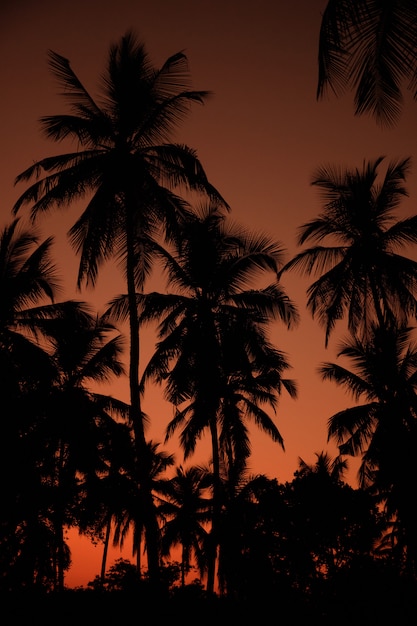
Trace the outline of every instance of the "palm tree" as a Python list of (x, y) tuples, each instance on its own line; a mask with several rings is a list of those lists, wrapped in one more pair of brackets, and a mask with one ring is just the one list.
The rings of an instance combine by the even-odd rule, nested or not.
[(358, 404), (337, 413), (329, 419), (328, 436), (335, 440), (342, 455), (361, 456), (361, 463), (359, 473), (360, 487), (371, 489), (386, 506), (388, 520), (394, 517), (399, 528), (403, 548), (406, 552), (407, 567), (416, 575), (417, 545), (415, 534), (417, 520), (414, 494), (416, 489), (417, 479), (414, 458), (414, 452), (417, 440), (417, 345), (413, 340), (413, 328), (405, 326), (382, 328), (373, 327), (373, 340), (366, 343), (355, 337), (341, 343), (337, 356), (349, 359), (354, 366), (353, 370), (331, 363), (323, 363), (319, 371), (323, 379), (332, 381), (349, 391)]
[(11, 591), (17, 585), (23, 588), (35, 585), (49, 589), (53, 575), (52, 563), (54, 534), (48, 522), (45, 501), (45, 486), (41, 478), (40, 455), (41, 447), (35, 437), (40, 418), (37, 408), (43, 405), (57, 371), (50, 354), (44, 349), (46, 339), (43, 327), (45, 320), (63, 316), (75, 306), (73, 302), (53, 303), (59, 292), (58, 272), (51, 258), (52, 237), (40, 242), (40, 234), (34, 229), (25, 228), (18, 218), (5, 226), (0, 233), (0, 369), (5, 410), (0, 449), (2, 479), (1, 490), (2, 506), (0, 543), (2, 556), (1, 568), (4, 573), (1, 587)]
[(417, 100), (417, 8), (414, 0), (329, 0), (322, 16), (319, 40), (319, 69), (317, 91), (317, 98), (323, 98), (328, 87), (338, 96), (350, 87), (355, 89), (355, 114), (360, 115), (369, 112), (381, 125), (392, 126), (396, 122), (402, 109), (404, 86), (408, 80), (407, 88)]
[(186, 117), (192, 103), (204, 103), (209, 92), (191, 90), (187, 57), (182, 53), (173, 54), (158, 70), (152, 67), (143, 43), (137, 42), (133, 33), (129, 32), (110, 48), (106, 70), (101, 83), (102, 91), (100, 100), (93, 98), (72, 69), (68, 60), (53, 51), (49, 53), (51, 71), (64, 89), (64, 95), (71, 106), (72, 113), (43, 117), (41, 123), (46, 136), (57, 142), (68, 138), (77, 141), (77, 149), (73, 152), (40, 160), (18, 176), (17, 182), (37, 180), (19, 197), (13, 208), (15, 214), (24, 205), (30, 205), (32, 220), (54, 206), (61, 207), (90, 194), (87, 207), (69, 232), (70, 240), (80, 257), (78, 284), (95, 284), (100, 264), (113, 257), (117, 257), (125, 277), (129, 302), (130, 352), (129, 372), (131, 416), (137, 450), (138, 473), (146, 499), (146, 525), (148, 552), (148, 566), (152, 578), (156, 583), (159, 577), (158, 526), (152, 507), (152, 496), (146, 464), (146, 444), (139, 389), (139, 333), (135, 291), (141, 291), (151, 268), (151, 250), (147, 244), (163, 230), (168, 238), (175, 232), (177, 220), (186, 216), (190, 208), (174, 191), (179, 188), (207, 193), (226, 205), (208, 181), (195, 152), (186, 146), (170, 142), (177, 125)]
[[(272, 346), (263, 333), (257, 334), (248, 332), (247, 337), (252, 351), (248, 360), (247, 354), (241, 354), (241, 336), (242, 328), (237, 326), (229, 329), (225, 343), (222, 386), (219, 390), (221, 399), (218, 413), (219, 423), (219, 447), (220, 459), (226, 476), (233, 481), (235, 477), (246, 470), (251, 451), (250, 435), (248, 422), (252, 421), (275, 441), (285, 450), (284, 439), (268, 413), (268, 409), (276, 414), (281, 393), (285, 389), (293, 399), (297, 397), (297, 387), (295, 381), (283, 377), (284, 371), (290, 367), (285, 354)], [(242, 358), (239, 362), (239, 353)]]
[(210, 521), (211, 513), (211, 502), (207, 494), (212, 482), (212, 476), (208, 469), (201, 466), (193, 466), (186, 468), (180, 465), (176, 470), (175, 475), (166, 483), (158, 510), (164, 520), (162, 530), (162, 555), (169, 555), (172, 548), (180, 545), (182, 550), (181, 557), (181, 585), (185, 587), (186, 577), (190, 570), (194, 558), (202, 577), (206, 569), (205, 545), (207, 536), (206, 524)]
[[(248, 574), (247, 565), (255, 555), (250, 554), (251, 550), (257, 548), (252, 544), (257, 534), (256, 530), (262, 523), (260, 519), (257, 499), (258, 489), (263, 489), (268, 479), (264, 476), (251, 476), (245, 466), (238, 462), (231, 466), (229, 460), (221, 464), (221, 489), (222, 503), (219, 528), (219, 542), (218, 575), (220, 592), (230, 598), (236, 599), (246, 599), (245, 595), (241, 596), (243, 589), (248, 593), (246, 586)], [(258, 566), (261, 561), (262, 557), (258, 560)], [(258, 568), (257, 575), (261, 575)]]
[(349, 332), (366, 337), (370, 326), (376, 322), (381, 326), (393, 319), (404, 320), (417, 312), (416, 288), (417, 282), (417, 263), (397, 252), (401, 247), (417, 242), (417, 216), (395, 221), (394, 211), (407, 192), (403, 185), (411, 160), (392, 161), (388, 164), (385, 174), (379, 173), (379, 168), (383, 161), (382, 157), (364, 164), (363, 170), (356, 169), (343, 171), (330, 167), (320, 167), (311, 182), (323, 192), (324, 210), (318, 217), (299, 227), (298, 245), (312, 241), (315, 245), (301, 252), (286, 264), (281, 272), (296, 269), (308, 275), (319, 274), (319, 278), (307, 289), (307, 307), (325, 329), (325, 346), (337, 321), (347, 315)]
[[(125, 539), (129, 531), (132, 531), (133, 538), (132, 545), (132, 554), (136, 559), (136, 570), (140, 580), (142, 572), (142, 549), (143, 539), (145, 539), (144, 552), (148, 551), (147, 536), (144, 537), (145, 525), (145, 500), (141, 484), (137, 480), (134, 462), (130, 467), (125, 464), (123, 474), (119, 476), (114, 487), (118, 490), (114, 495), (115, 500), (120, 505), (115, 509), (110, 506), (108, 512), (113, 516), (115, 524), (113, 542), (115, 546), (123, 547)], [(166, 485), (168, 480), (163, 474), (176, 463), (174, 455), (159, 449), (160, 443), (149, 440), (147, 444), (148, 465), (150, 469), (150, 477), (152, 489), (153, 505), (159, 518), (158, 505), (161, 494), (165, 493)], [(113, 478), (110, 478), (110, 483), (113, 484)], [(160, 544), (157, 551), (160, 553)]]
[[(250, 418), (282, 446), (283, 442), (279, 429), (260, 405), (265, 402), (275, 409), (280, 392), (284, 387), (293, 397), (296, 393), (295, 382), (283, 378), (282, 374), (289, 366), (286, 355), (274, 349), (268, 341), (266, 331), (268, 323), (273, 319), (282, 320), (290, 329), (298, 320), (298, 312), (275, 278), (282, 261), (283, 251), (280, 245), (263, 235), (255, 235), (234, 224), (226, 223), (224, 217), (213, 205), (203, 205), (185, 225), (173, 254), (159, 251), (167, 272), (169, 285), (178, 291), (168, 294), (147, 294), (142, 300), (141, 323), (159, 320), (159, 340), (155, 353), (144, 370), (143, 385), (150, 378), (165, 385), (165, 396), (176, 408), (176, 415), (167, 428), (167, 439), (181, 427), (180, 441), (186, 458), (193, 453), (198, 440), (206, 430), (210, 434), (214, 479), (213, 517), (211, 539), (214, 543), (208, 571), (208, 592), (213, 592), (217, 518), (219, 514), (220, 466), (221, 444), (226, 442), (247, 457), (250, 446), (244, 422)], [(252, 288), (253, 282), (269, 272), (275, 277), (272, 283), (260, 289)], [(115, 301), (114, 306), (120, 310), (123, 302)]]
[(127, 419), (130, 408), (126, 403), (92, 390), (93, 386), (111, 381), (125, 372), (121, 361), (123, 342), (121, 337), (110, 323), (95, 315), (85, 303), (79, 303), (72, 313), (58, 319), (51, 319), (43, 321), (43, 329), (48, 338), (51, 357), (56, 367), (56, 375), (52, 382), (50, 390), (45, 396), (45, 408), (40, 407), (41, 419), (37, 427), (37, 436), (43, 443), (43, 474), (50, 487), (51, 503), (51, 514), (57, 539), (57, 589), (63, 589), (64, 581), (63, 560), (64, 526), (77, 524), (78, 496), (81, 484), (90, 482), (96, 475), (106, 471), (112, 443), (118, 428), (112, 417)]
[(80, 484), (79, 492), (80, 500), (78, 504), (77, 517), (79, 532), (95, 538), (99, 537), (103, 542), (103, 551), (100, 576), (98, 580), (100, 589), (104, 588), (106, 573), (108, 552), (113, 528), (124, 516), (128, 500), (127, 485), (129, 478), (129, 472), (132, 472), (134, 453), (133, 437), (130, 426), (126, 422), (114, 421), (108, 439), (104, 461), (106, 467), (99, 472), (88, 475)]
[(56, 269), (52, 262), (51, 255), (52, 238), (48, 238), (41, 243), (39, 234), (36, 230), (23, 228), (18, 218), (3, 228), (0, 234), (0, 289), (2, 296), (0, 302), (0, 346), (1, 374), (5, 389), (10, 395), (13, 391), (19, 396), (25, 387), (39, 384), (39, 378), (43, 373), (47, 376), (52, 372), (53, 367), (48, 355), (37, 342), (37, 338), (40, 333), (40, 323), (44, 318), (56, 315), (63, 310), (63, 305), (53, 306), (59, 287), (59, 283)]
[[(59, 284), (55, 267), (51, 260), (52, 237), (39, 244), (39, 236), (34, 229), (25, 229), (16, 218), (0, 233), (0, 288), (3, 295), (0, 307), (0, 363), (6, 403), (9, 407), (10, 419), (3, 430), (1, 458), (6, 460), (8, 473), (13, 477), (2, 494), (7, 510), (11, 513), (11, 532), (20, 538), (20, 554), (15, 564), (29, 586), (30, 576), (40, 584), (48, 584), (57, 571), (62, 589), (64, 568), (69, 559), (63, 537), (64, 513), (70, 514), (71, 491), (74, 496), (76, 489), (76, 477), (91, 471), (97, 458), (97, 446), (100, 442), (103, 450), (110, 433), (98, 440), (96, 436), (99, 423), (110, 423), (105, 411), (121, 411), (117, 402), (86, 390), (86, 381), (107, 380), (109, 376), (124, 373), (119, 358), (122, 346), (117, 335), (107, 342), (106, 333), (116, 333), (114, 327), (95, 318), (85, 304), (73, 301), (54, 303)], [(48, 564), (53, 562), (57, 568), (54, 573)], [(64, 473), (68, 480), (64, 486)]]
[(313, 465), (308, 464), (300, 457), (298, 461), (298, 468), (295, 473), (295, 477), (300, 478), (314, 474), (325, 480), (330, 480), (337, 483), (343, 480), (345, 472), (347, 471), (347, 461), (340, 456), (336, 456), (333, 460), (328, 453), (322, 452), (320, 453), (316, 453), (316, 463)]

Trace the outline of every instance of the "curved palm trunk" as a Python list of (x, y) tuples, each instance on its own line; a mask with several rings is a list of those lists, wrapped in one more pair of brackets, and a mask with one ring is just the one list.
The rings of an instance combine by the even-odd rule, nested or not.
[(186, 549), (184, 545), (183, 544), (182, 550), (182, 554), (180, 567), (181, 571), (181, 587), (185, 587), (186, 571), (186, 560), (187, 562), (186, 553)]
[(63, 523), (61, 515), (59, 515), (56, 530), (57, 552), (57, 591), (61, 592), (64, 591), (64, 538)]
[(137, 545), (135, 546), (136, 552), (136, 568), (139, 578), (141, 578), (142, 568), (142, 537), (143, 533), (142, 528), (141, 528), (138, 534), (138, 538), (136, 540)]
[(101, 565), (100, 582), (100, 588), (104, 588), (106, 570), (108, 550), (110, 538), (111, 530), (111, 521), (113, 515), (109, 514), (106, 526), (106, 530), (105, 537), (103, 553)]
[(149, 581), (153, 587), (159, 588), (160, 584), (159, 549), (159, 529), (154, 507), (150, 474), (150, 461), (146, 441), (142, 416), (140, 393), (139, 374), (140, 343), (139, 328), (134, 271), (135, 265), (133, 232), (134, 233), (133, 225), (128, 222), (126, 230), (127, 240), (127, 265), (126, 269), (127, 279), (130, 332), (130, 353), (129, 376), (130, 398), (130, 418), (134, 433), (137, 477), (139, 483), (142, 496), (143, 509), (142, 514), (145, 528)]
[(55, 579), (54, 583), (55, 591), (64, 592), (64, 541), (64, 513), (63, 482), (64, 447), (64, 445), (61, 440), (59, 446), (57, 476), (57, 497), (55, 503), (54, 523), (55, 543)]
[(209, 595), (214, 594), (215, 577), (217, 560), (219, 527), (221, 506), (220, 500), (221, 496), (220, 483), (220, 469), (219, 448), (217, 432), (217, 427), (216, 418), (211, 418), (210, 427), (212, 446), (213, 468), (213, 496), (212, 519), (212, 524), (210, 533), (208, 537), (208, 562), (207, 591)]

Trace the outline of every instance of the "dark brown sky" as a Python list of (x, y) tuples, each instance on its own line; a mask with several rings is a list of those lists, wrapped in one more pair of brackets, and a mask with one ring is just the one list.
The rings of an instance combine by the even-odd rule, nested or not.
[[(214, 91), (212, 99), (203, 107), (196, 106), (186, 124), (178, 131), (178, 140), (196, 149), (210, 178), (232, 207), (232, 218), (258, 231), (265, 231), (279, 240), (288, 251), (288, 258), (295, 253), (296, 228), (319, 213), (319, 199), (309, 183), (315, 168), (328, 163), (360, 168), (363, 161), (385, 155), (388, 159), (415, 155), (417, 131), (417, 103), (408, 102), (398, 126), (391, 130), (379, 130), (372, 118), (354, 118), (352, 96), (318, 103), (315, 98), (317, 71), (318, 33), (325, 0), (257, 1), (203, 0), (156, 0), (144, 1), (69, 0), (2, 0), (0, 11), (0, 83), (2, 87), (0, 129), (2, 150), (0, 174), (0, 226), (9, 221), (11, 205), (24, 188), (13, 188), (14, 177), (37, 159), (68, 149), (43, 140), (37, 121), (40, 116), (64, 111), (64, 104), (56, 94), (58, 88), (48, 72), (46, 55), (49, 48), (70, 59), (73, 69), (93, 94), (105, 64), (108, 47), (130, 28), (144, 41), (156, 67), (172, 54), (184, 49), (189, 59), (195, 88)], [(276, 345), (288, 353), (300, 390), (297, 402), (283, 397), (276, 420), (285, 441), (286, 453), (261, 434), (254, 433), (251, 470), (290, 481), (300, 456), (309, 464), (315, 461), (314, 453), (326, 450), (333, 454), (336, 448), (327, 444), (326, 424), (330, 415), (353, 402), (329, 383), (321, 383), (314, 370), (322, 360), (334, 360), (337, 335), (325, 352), (323, 333), (305, 312), (305, 282), (293, 275), (283, 281), (290, 297), (296, 300), (302, 314), (300, 329), (289, 332), (277, 325), (271, 336)], [(64, 238), (82, 207), (78, 205), (41, 222), (42, 233), (56, 235), (56, 256), (65, 278), (65, 297), (81, 297), (102, 308), (109, 298), (124, 290), (117, 270), (108, 267), (95, 292), (75, 293), (76, 261)], [(164, 429), (171, 416), (169, 407), (158, 403), (156, 394), (145, 407), (152, 421), (150, 436), (162, 442)], [(408, 182), (410, 198), (403, 203), (400, 217), (417, 213), (417, 161)], [(123, 388), (115, 388), (112, 394), (127, 399)], [(202, 447), (199, 459), (206, 458)], [(149, 338), (148, 351), (153, 347)]]

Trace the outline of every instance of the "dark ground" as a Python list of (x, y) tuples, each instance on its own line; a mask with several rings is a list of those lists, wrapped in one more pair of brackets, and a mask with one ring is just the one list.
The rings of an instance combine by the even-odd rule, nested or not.
[(28, 594), (8, 594), (1, 596), (2, 612), (0, 622), (2, 626), (126, 626), (134, 625), (160, 626), (181, 624), (195, 626), (222, 626), (227, 623), (232, 626), (284, 624), (288, 626), (331, 626), (371, 626), (390, 623), (396, 626), (417, 626), (417, 598), (388, 597), (386, 593), (378, 602), (374, 599), (367, 603), (347, 597), (338, 602), (295, 601), (287, 602), (281, 598), (262, 599), (249, 603), (235, 602), (221, 598), (206, 599), (186, 598), (155, 602), (149, 598), (142, 598), (134, 594), (67, 591), (61, 594), (51, 594), (43, 596)]

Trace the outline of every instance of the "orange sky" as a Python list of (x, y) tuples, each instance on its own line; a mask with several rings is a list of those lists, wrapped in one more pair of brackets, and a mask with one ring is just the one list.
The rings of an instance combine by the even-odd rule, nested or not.
[[(393, 130), (380, 130), (371, 118), (354, 118), (352, 96), (318, 103), (315, 98), (319, 25), (326, 0), (257, 1), (233, 0), (119, 0), (115, 2), (107, 0), (2, 0), (0, 11), (0, 59), (2, 164), (0, 170), (0, 226), (11, 220), (10, 207), (25, 187), (14, 188), (14, 177), (34, 161), (69, 148), (42, 139), (37, 121), (40, 116), (66, 111), (48, 69), (46, 54), (49, 48), (70, 59), (73, 69), (93, 94), (106, 61), (108, 47), (131, 27), (145, 43), (154, 65), (158, 66), (170, 55), (184, 49), (189, 59), (195, 88), (215, 92), (204, 107), (196, 106), (178, 133), (178, 140), (196, 149), (210, 179), (230, 204), (233, 218), (257, 231), (264, 231), (280, 241), (287, 250), (287, 259), (295, 253), (296, 228), (319, 213), (320, 205), (315, 191), (309, 184), (315, 168), (328, 163), (360, 168), (363, 161), (385, 155), (387, 160), (415, 155), (417, 104), (408, 100), (400, 122)], [(337, 333), (325, 351), (323, 332), (305, 311), (305, 288), (309, 283), (293, 274), (283, 278), (288, 295), (297, 302), (303, 318), (300, 327), (290, 332), (280, 325), (273, 328), (272, 338), (277, 347), (287, 352), (293, 368), (288, 374), (299, 382), (299, 399), (295, 401), (283, 396), (276, 419), (285, 443), (285, 453), (260, 432), (253, 432), (253, 453), (250, 463), (252, 473), (265, 473), (282, 481), (291, 480), (300, 456), (308, 463), (315, 462), (315, 452), (335, 453), (335, 448), (327, 443), (326, 421), (333, 413), (351, 404), (351, 400), (330, 383), (322, 383), (314, 371), (322, 360), (335, 360)], [(57, 213), (41, 222), (42, 233), (56, 235), (56, 257), (65, 279), (65, 297), (86, 299), (101, 310), (109, 299), (125, 289), (116, 268), (107, 267), (95, 292), (75, 293), (77, 262), (64, 237), (82, 207), (74, 205), (69, 211)], [(101, 549), (72, 541), (74, 564), (67, 578), (67, 584), (84, 584), (98, 573)], [(159, 390), (149, 395), (144, 407), (151, 419), (149, 437), (162, 442), (165, 427), (171, 417), (170, 408), (159, 401)], [(417, 161), (407, 182), (410, 198), (403, 202), (400, 218), (416, 213)], [(127, 400), (126, 386), (113, 388), (111, 394)], [(201, 444), (194, 461), (207, 461), (206, 448)], [(173, 441), (164, 448), (177, 454), (178, 464), (183, 460)], [(147, 337), (146, 354), (151, 354), (153, 337)], [(82, 560), (88, 561), (89, 567), (81, 567)]]

